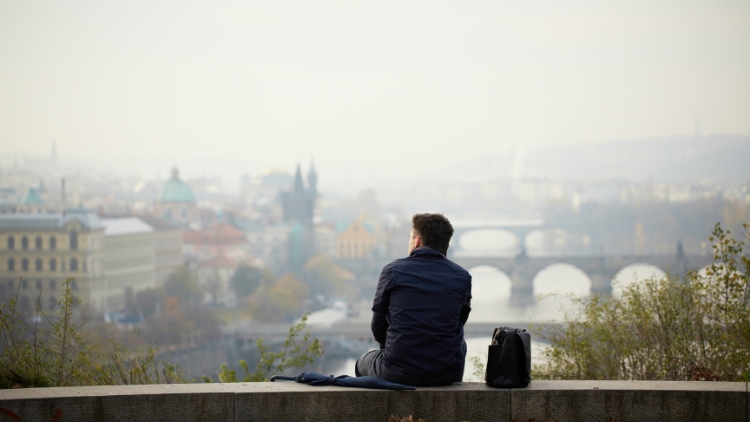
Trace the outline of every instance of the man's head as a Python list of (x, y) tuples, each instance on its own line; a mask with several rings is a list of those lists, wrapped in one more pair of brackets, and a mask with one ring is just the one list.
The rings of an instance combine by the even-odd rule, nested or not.
[(454, 230), (448, 219), (441, 214), (415, 214), (412, 218), (412, 229), (410, 234), (409, 247), (408, 253), (410, 254), (415, 249), (422, 246), (427, 246), (447, 255), (448, 246)]

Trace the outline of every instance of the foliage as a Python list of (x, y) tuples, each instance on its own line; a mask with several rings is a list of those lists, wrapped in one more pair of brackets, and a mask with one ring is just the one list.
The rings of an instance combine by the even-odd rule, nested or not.
[[(318, 339), (310, 340), (310, 332), (306, 331), (299, 337), (306, 326), (307, 314), (305, 314), (298, 323), (290, 328), (282, 350), (278, 352), (271, 351), (269, 346), (264, 345), (263, 339), (257, 340), (256, 344), (260, 354), (260, 358), (253, 373), (249, 373), (249, 367), (245, 359), (238, 362), (245, 372), (242, 382), (256, 382), (269, 381), (273, 375), (280, 374), (288, 369), (301, 367), (313, 363), (315, 357), (321, 357), (323, 352)], [(219, 376), (220, 382), (238, 382), (236, 371), (229, 369), (227, 365), (223, 363)], [(203, 381), (208, 381), (205, 377)]]
[(273, 274), (269, 270), (251, 266), (244, 264), (240, 264), (229, 281), (235, 293), (241, 298), (245, 298), (251, 295), (259, 286), (272, 282), (274, 278)]
[(149, 289), (142, 290), (136, 293), (134, 303), (135, 307), (134, 311), (139, 314), (147, 317), (155, 313), (159, 308), (167, 296), (165, 290), (161, 288), (155, 288)]
[(328, 296), (349, 297), (354, 295), (353, 288), (346, 282), (353, 276), (345, 270), (341, 268), (330, 258), (324, 255), (319, 255), (310, 259), (305, 265), (303, 275), (305, 283), (313, 294), (318, 294)]
[(196, 278), (184, 265), (171, 273), (165, 282), (164, 286), (167, 296), (179, 298), (181, 302), (194, 303), (201, 297), (201, 292)]
[(173, 309), (167, 309), (159, 315), (154, 314), (145, 320), (141, 334), (155, 344), (161, 346), (183, 346), (198, 343), (203, 343), (218, 340), (221, 334), (218, 319), (212, 309), (190, 304), (183, 304)]
[(487, 361), (487, 357), (485, 354), (484, 360), (478, 356), (472, 356), (470, 359), (473, 368), (472, 377), (472, 381), (479, 382), (484, 382), (485, 378), (485, 363), (483, 363)]
[[(545, 351), (546, 363), (534, 367), (534, 378), (568, 379), (706, 380), (750, 381), (750, 263), (745, 242), (736, 240), (717, 223), (709, 240), (713, 243), (714, 263), (703, 272), (693, 271), (681, 278), (670, 276), (645, 280), (625, 287), (620, 297), (596, 296), (587, 302), (579, 300), (581, 313), (576, 316), (567, 315), (565, 328), (553, 334), (551, 347)], [(748, 238), (750, 238), (750, 226), (743, 224)]]
[(248, 303), (250, 311), (255, 320), (263, 322), (276, 322), (291, 321), (301, 313), (307, 294), (307, 287), (302, 283), (292, 274), (287, 274), (276, 280), (273, 284), (261, 286), (250, 298)]
[(155, 350), (151, 349), (142, 354), (131, 353), (115, 342), (110, 350), (87, 343), (82, 333), (84, 322), (77, 322), (75, 308), (81, 302), (72, 295), (71, 287), (72, 279), (68, 279), (65, 283), (62, 296), (55, 316), (50, 317), (45, 314), (38, 298), (34, 315), (24, 315), (17, 310), (18, 290), (8, 303), (0, 303), (0, 374), (0, 388), (93, 385), (134, 384), (183, 382), (179, 368), (156, 359)]

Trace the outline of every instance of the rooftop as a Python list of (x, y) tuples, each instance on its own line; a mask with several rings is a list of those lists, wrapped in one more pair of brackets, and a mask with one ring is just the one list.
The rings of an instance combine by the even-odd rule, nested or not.
[(137, 217), (124, 217), (126, 218), (103, 219), (101, 220), (105, 230), (104, 232), (105, 236), (131, 235), (136, 234), (149, 233), (154, 231), (153, 227), (152, 227)]

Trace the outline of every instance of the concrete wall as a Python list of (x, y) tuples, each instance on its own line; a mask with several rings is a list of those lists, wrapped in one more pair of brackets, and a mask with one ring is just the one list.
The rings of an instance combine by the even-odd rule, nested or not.
[(464, 383), (443, 387), (419, 388), (415, 391), (388, 391), (333, 387), (314, 387), (291, 382), (51, 388), (35, 389), (0, 390), (0, 421), (177, 421), (181, 422), (204, 421), (387, 421), (390, 414), (423, 418), (429, 422), (450, 421), (556, 421), (737, 421), (750, 422), (748, 383), (690, 382), (568, 381), (532, 381), (530, 388), (514, 390), (493, 389), (481, 383)]

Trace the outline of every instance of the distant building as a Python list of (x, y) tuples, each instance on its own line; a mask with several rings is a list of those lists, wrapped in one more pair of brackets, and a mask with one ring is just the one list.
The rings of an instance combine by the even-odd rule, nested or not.
[(301, 170), (298, 164), (294, 179), (292, 189), (281, 194), (283, 211), (283, 221), (289, 224), (299, 223), (306, 226), (311, 226), (313, 222), (314, 212), (316, 200), (318, 196), (317, 187), (317, 174), (312, 166), (308, 175), (308, 187), (305, 188), (301, 173)]
[(180, 179), (178, 170), (175, 166), (172, 171), (170, 180), (165, 183), (160, 192), (157, 198), (154, 209), (157, 216), (182, 227), (188, 227), (191, 222), (196, 221), (197, 217), (196, 202), (193, 192), (189, 185)]
[(76, 209), (64, 213), (0, 214), (0, 301), (6, 301), (15, 294), (20, 277), (19, 310), (28, 313), (32, 312), (39, 295), (44, 311), (54, 311), (61, 296), (65, 279), (74, 278), (71, 287), (75, 296), (82, 300), (83, 305), (98, 313), (122, 309), (128, 298), (143, 290), (161, 286), (167, 275), (183, 264), (181, 246), (181, 229), (153, 217), (148, 222), (139, 217), (113, 218), (101, 218), (90, 210)]
[(337, 233), (336, 228), (334, 224), (316, 224), (314, 229), (315, 231), (315, 254), (321, 254), (333, 259), (337, 258), (337, 241), (336, 243)]
[(305, 188), (300, 168), (298, 164), (295, 175), (292, 189), (281, 193), (283, 212), (283, 221), (291, 226), (288, 242), (288, 253), (290, 267), (296, 271), (300, 271), (304, 265), (313, 254), (315, 247), (313, 220), (316, 202), (318, 196), (317, 187), (317, 174), (312, 166), (308, 174), (308, 187)]
[(374, 229), (371, 225), (363, 223), (359, 221), (355, 221), (349, 225), (349, 227), (338, 235), (336, 241), (336, 253), (337, 259), (358, 259), (371, 256), (375, 251), (377, 243), (377, 236)]
[(212, 259), (220, 255), (223, 255), (236, 262), (251, 261), (252, 257), (247, 235), (242, 231), (226, 223), (216, 223), (201, 230), (194, 230), (184, 231), (183, 238), (185, 257), (190, 263), (195, 264)]
[(275, 225), (266, 227), (261, 230), (253, 231), (247, 233), (247, 237), (250, 244), (250, 250), (253, 256), (257, 257), (262, 261), (262, 265), (274, 271), (281, 271), (289, 260), (287, 244), (291, 228), (285, 225)]
[(39, 195), (36, 189), (30, 188), (21, 200), (17, 206), (16, 211), (19, 213), (39, 213), (47, 211), (47, 209), (42, 199)]
[(54, 311), (61, 296), (65, 279), (74, 278), (71, 287), (75, 296), (79, 297), (85, 304), (95, 304), (97, 295), (101, 293), (103, 276), (104, 225), (94, 212), (80, 209), (59, 213), (25, 214), (0, 214), (0, 299), (5, 302), (15, 295), (18, 287), (18, 309), (29, 316), (33, 314), (38, 298), (44, 311)]
[(98, 309), (107, 310), (123, 309), (127, 300), (134, 299), (136, 294), (140, 291), (157, 288), (155, 250), (156, 237), (154, 228), (137, 217), (102, 219), (102, 223), (105, 227), (104, 236), (104, 279), (100, 291), (95, 300), (94, 306)]
[(138, 217), (152, 227), (155, 232), (155, 247), (154, 245), (156, 280), (158, 285), (162, 285), (173, 271), (185, 264), (183, 249), (183, 228), (160, 218), (150, 215), (146, 215)]
[(214, 306), (231, 307), (236, 306), (236, 296), (230, 285), (231, 279), (237, 268), (238, 264), (234, 261), (221, 254), (209, 260), (200, 263), (198, 269), (198, 283), (204, 293), (203, 304)]

